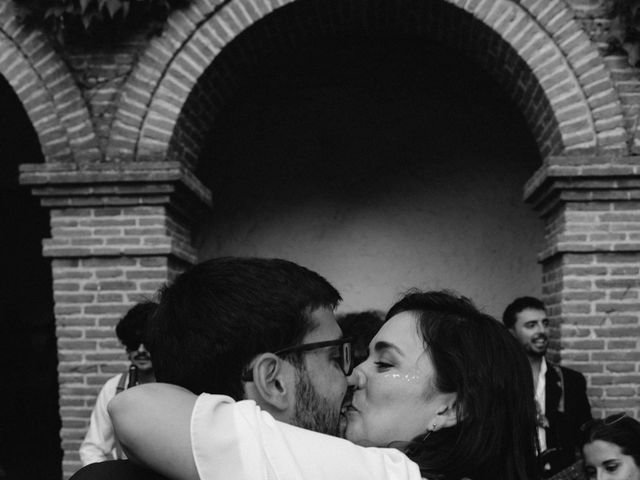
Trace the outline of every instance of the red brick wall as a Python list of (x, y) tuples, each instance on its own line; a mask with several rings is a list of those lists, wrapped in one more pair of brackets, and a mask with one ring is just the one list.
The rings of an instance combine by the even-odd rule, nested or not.
[(556, 335), (555, 349), (562, 364), (583, 372), (588, 377), (588, 390), (594, 415), (604, 415), (623, 410), (640, 415), (638, 401), (640, 378), (638, 367), (640, 359), (640, 324), (637, 313), (640, 308), (638, 276), (640, 253), (569, 254), (544, 262), (545, 296), (555, 321)]
[(122, 347), (114, 336), (114, 328), (120, 318), (133, 304), (142, 299), (152, 299), (157, 288), (169, 278), (168, 258), (164, 257), (147, 257), (122, 256), (110, 258), (96, 258), (80, 259), (76, 258), (54, 259), (52, 263), (57, 338), (59, 354), (60, 413), (62, 420), (61, 438), (64, 451), (63, 470), (71, 473), (79, 468), (78, 448), (86, 432), (90, 415), (98, 393), (105, 381), (115, 374), (126, 370), (128, 364)]
[(153, 298), (159, 287), (169, 281), (195, 261), (195, 254), (191, 246), (191, 225), (210, 203), (209, 192), (177, 164), (146, 164), (86, 167), (80, 172), (70, 165), (52, 164), (22, 166), (21, 183), (32, 185), (34, 193), (42, 198), (42, 204), (50, 208), (51, 238), (43, 239), (43, 254), (52, 259), (53, 285), (59, 365), (61, 436), (64, 451), (63, 472), (67, 478), (80, 467), (78, 449), (87, 429), (89, 418), (99, 390), (107, 379), (127, 367), (126, 356), (114, 333), (114, 327), (123, 314), (135, 303)]
[[(622, 111), (610, 75), (597, 50), (564, 2), (530, 1), (517, 3), (506, 1), (469, 1), (397, 3), (371, 1), (338, 2), (334, 4), (307, 2), (282, 2), (286, 7), (268, 3), (238, 0), (221, 6), (217, 4), (200, 5), (175, 14), (163, 36), (153, 41), (123, 89), (122, 103), (115, 120), (113, 139), (108, 148), (108, 158), (128, 158), (133, 151), (142, 157), (153, 159), (169, 156), (194, 163), (217, 108), (203, 108), (220, 106), (233, 94), (235, 83), (242, 81), (242, 73), (261, 59), (261, 49), (286, 49), (307, 38), (322, 42), (322, 35), (340, 35), (344, 33), (423, 35), (438, 40), (485, 64), (504, 80), (530, 122), (543, 154), (565, 150), (581, 150), (587, 148), (622, 150), (626, 148)], [(227, 48), (238, 49), (232, 60), (218, 62), (219, 53)], [(264, 27), (269, 34), (253, 38), (251, 32)], [(170, 66), (163, 71), (153, 68), (159, 64)], [(269, 25), (254, 22), (265, 17)]]
[(545, 238), (548, 246), (542, 253), (544, 296), (554, 322), (554, 340), (552, 347), (561, 362), (586, 374), (594, 415), (600, 416), (623, 410), (640, 415), (640, 308), (640, 182), (636, 176), (636, 158), (595, 157), (555, 158), (551, 157), (527, 187), (526, 197), (538, 208), (546, 222)]

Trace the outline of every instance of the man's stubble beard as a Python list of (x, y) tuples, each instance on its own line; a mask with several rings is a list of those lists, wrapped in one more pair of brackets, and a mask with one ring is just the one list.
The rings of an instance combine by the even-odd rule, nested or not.
[(293, 420), (293, 424), (299, 427), (318, 432), (334, 436), (339, 436), (340, 432), (340, 410), (331, 405), (328, 399), (322, 397), (316, 390), (312, 384), (305, 366), (296, 367), (296, 407)]
[(544, 352), (540, 352), (533, 350), (527, 349), (526, 352), (527, 355), (534, 360), (539, 360), (546, 356), (546, 349)]
[(543, 334), (544, 335), (537, 335), (533, 337), (525, 344), (525, 348), (527, 355), (536, 360), (538, 360), (546, 356), (548, 348), (548, 344), (541, 350), (536, 349), (532, 344), (538, 337), (543, 337), (548, 343), (548, 336)]

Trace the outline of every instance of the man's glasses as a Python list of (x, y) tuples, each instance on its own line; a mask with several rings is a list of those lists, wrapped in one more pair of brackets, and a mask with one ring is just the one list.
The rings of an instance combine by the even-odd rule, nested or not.
[(617, 414), (612, 415), (603, 419), (593, 419), (586, 422), (580, 427), (580, 432), (587, 432), (591, 430), (594, 426), (599, 425), (610, 426), (616, 423), (627, 416), (626, 412), (622, 412)]
[[(352, 354), (352, 338), (343, 338), (334, 340), (304, 344), (288, 347), (272, 353), (280, 357), (291, 354), (300, 353), (307, 353), (314, 350), (329, 347), (337, 347), (338, 359), (338, 363), (345, 376), (348, 376), (352, 373), (354, 365)], [(253, 372), (249, 369), (242, 374), (242, 381), (253, 381)]]
[(133, 352), (139, 350), (140, 346), (142, 345), (143, 341), (139, 340), (141, 341), (134, 341), (127, 344), (125, 344), (125, 349), (126, 347), (127, 352)]

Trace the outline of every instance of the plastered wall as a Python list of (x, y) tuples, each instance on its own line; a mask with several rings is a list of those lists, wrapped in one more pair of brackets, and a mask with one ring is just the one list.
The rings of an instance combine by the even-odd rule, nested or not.
[(198, 240), (200, 259), (221, 255), (256, 255), (288, 258), (318, 271), (338, 287), (344, 298), (343, 311), (373, 308), (386, 309), (408, 288), (453, 288), (469, 296), (492, 314), (498, 315), (514, 296), (541, 293), (541, 271), (535, 256), (542, 247), (543, 225), (522, 199), (522, 187), (541, 162), (524, 122), (495, 85), (478, 70), (472, 71), (436, 48), (429, 48), (430, 62), (417, 62), (425, 53), (425, 46), (345, 45), (338, 55), (290, 62), (296, 69), (261, 79), (261, 84), (248, 86), (219, 122), (209, 152), (215, 211), (201, 227)]

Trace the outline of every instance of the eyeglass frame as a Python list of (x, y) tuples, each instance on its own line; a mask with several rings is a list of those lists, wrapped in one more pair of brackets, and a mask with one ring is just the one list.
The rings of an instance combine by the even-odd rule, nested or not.
[[(129, 342), (129, 344), (123, 343), (124, 347), (125, 345), (125, 350), (129, 353), (137, 351), (141, 348), (139, 347), (144, 344), (144, 340), (140, 339), (142, 340), (140, 340), (136, 342)], [(149, 352), (148, 351), (148, 350), (145, 344), (145, 351)], [(135, 343), (135, 348), (131, 348)]]
[(615, 414), (614, 414), (607, 417), (589, 420), (580, 426), (580, 430), (583, 434), (587, 432), (597, 425), (609, 426), (613, 425), (629, 415), (625, 412), (620, 412)]
[[(345, 337), (339, 339), (295, 345), (281, 349), (271, 353), (279, 357), (285, 356), (292, 353), (306, 353), (310, 351), (331, 346), (341, 346), (344, 347), (338, 351), (340, 351), (341, 363), (340, 368), (345, 376), (351, 375), (355, 366), (353, 355), (353, 346), (354, 338), (350, 337)], [(249, 368), (242, 373), (241, 380), (246, 381), (253, 381), (253, 371)], [(348, 354), (349, 365), (347, 371), (344, 370), (345, 360), (345, 346)]]

